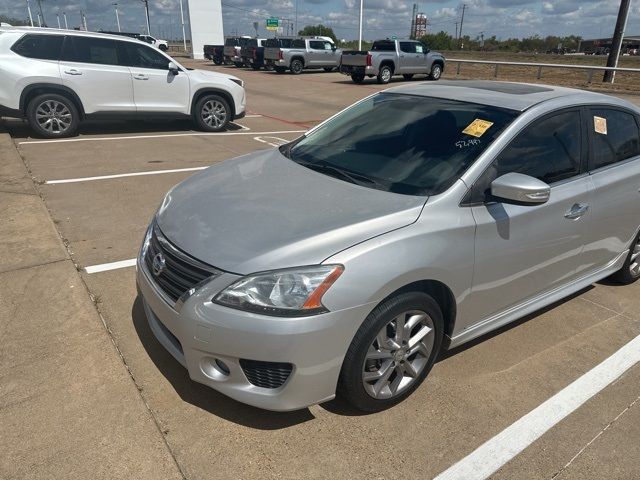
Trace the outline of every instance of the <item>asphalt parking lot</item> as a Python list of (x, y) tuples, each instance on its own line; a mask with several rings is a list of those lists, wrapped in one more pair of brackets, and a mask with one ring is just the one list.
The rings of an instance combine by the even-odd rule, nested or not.
[[(150, 219), (168, 189), (203, 167), (252, 151), (273, 147), (295, 138), (310, 127), (381, 87), (373, 83), (358, 86), (339, 74), (307, 73), (296, 77), (193, 62), (245, 79), (249, 114), (223, 133), (209, 134), (194, 131), (188, 122), (153, 123), (139, 122), (90, 124), (81, 128), (80, 137), (54, 141), (31, 138), (31, 131), (17, 120), (3, 122), (29, 172), (55, 226), (79, 272), (116, 348), (107, 352), (120, 365), (99, 375), (98, 387), (109, 390), (114, 374), (121, 389), (134, 392), (133, 401), (141, 401), (140, 417), (149, 412), (151, 419), (137, 435), (140, 450), (150, 441), (155, 457), (144, 458), (156, 478), (431, 478), (447, 470), (640, 335), (640, 284), (623, 287), (603, 281), (556, 305), (444, 355), (420, 389), (400, 405), (378, 414), (361, 415), (338, 401), (291, 413), (273, 413), (242, 405), (188, 379), (187, 372), (158, 344), (148, 327), (136, 292), (133, 260)], [(496, 472), (492, 478), (640, 478), (640, 368), (638, 364), (555, 425)], [(46, 467), (60, 463), (66, 452), (30, 457), (14, 445), (8, 450), (27, 466), (12, 471), (10, 461), (0, 461), (0, 476), (30, 477), (33, 472), (57, 472)], [(128, 459), (135, 463), (136, 457), (114, 448), (114, 466)], [(109, 424), (86, 423), (100, 437)], [(65, 374), (73, 376), (80, 363), (66, 366)], [(117, 476), (142, 477), (116, 468)], [(27, 429), (30, 435), (40, 435), (36, 427)], [(122, 383), (123, 372), (134, 380)], [(5, 276), (0, 282), (11, 282), (13, 277)], [(111, 428), (130, 428), (124, 423)]]

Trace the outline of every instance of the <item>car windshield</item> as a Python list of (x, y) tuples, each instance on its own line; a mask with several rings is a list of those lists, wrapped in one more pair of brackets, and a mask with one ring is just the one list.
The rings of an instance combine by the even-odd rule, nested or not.
[(388, 93), (381, 93), (361, 101), (295, 142), (281, 147), (281, 152), (292, 160), (314, 170), (360, 185), (391, 192), (412, 195), (431, 195), (440, 193), (453, 184), (474, 161), (517, 116), (519, 112), (489, 106), (422, 96)]

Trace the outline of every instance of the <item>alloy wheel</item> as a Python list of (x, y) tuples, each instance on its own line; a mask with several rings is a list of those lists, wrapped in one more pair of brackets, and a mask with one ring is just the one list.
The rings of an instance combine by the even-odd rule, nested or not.
[(371, 344), (365, 357), (362, 372), (362, 381), (366, 392), (372, 397), (378, 399), (387, 399), (395, 397), (414, 384), (427, 365), (434, 346), (434, 323), (430, 316), (422, 311), (412, 310), (403, 313), (395, 317), (380, 330)]
[(441, 65), (434, 65), (432, 69), (432, 77), (434, 80), (438, 80), (440, 78), (442, 70), (440, 66)]
[(56, 100), (46, 100), (38, 105), (35, 111), (36, 120), (40, 128), (52, 134), (62, 134), (69, 130), (72, 123), (72, 113), (66, 105)]
[(210, 127), (215, 128), (219, 128), (224, 125), (227, 117), (227, 112), (225, 107), (222, 103), (217, 100), (209, 100), (203, 105), (201, 115), (204, 122)]
[(391, 77), (391, 70), (388, 68), (384, 68), (381, 76), (384, 83), (388, 83), (390, 81)]

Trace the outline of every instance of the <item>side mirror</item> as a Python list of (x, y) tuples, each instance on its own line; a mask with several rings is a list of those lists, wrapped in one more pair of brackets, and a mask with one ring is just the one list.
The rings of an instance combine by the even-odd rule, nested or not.
[(337, 49), (337, 46), (336, 45), (332, 45), (331, 49), (334, 51), (338, 50)]
[(169, 72), (174, 75), (178, 75), (180, 71), (177, 65), (173, 62), (169, 62), (168, 67)]
[(550, 197), (550, 187), (545, 183), (533, 177), (527, 175), (516, 173), (508, 173), (498, 178), (491, 183), (491, 195), (507, 203), (512, 203), (522, 205), (537, 205), (546, 203)]

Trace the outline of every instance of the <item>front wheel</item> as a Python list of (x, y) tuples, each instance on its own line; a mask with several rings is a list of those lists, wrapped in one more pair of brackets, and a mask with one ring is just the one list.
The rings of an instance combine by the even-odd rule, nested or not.
[(377, 80), (379, 84), (388, 84), (391, 79), (393, 72), (390, 66), (386, 65), (385, 65), (381, 67), (377, 76)]
[(231, 114), (229, 105), (225, 99), (217, 95), (205, 95), (197, 101), (194, 112), (194, 121), (200, 130), (212, 132), (217, 132), (226, 128), (230, 120)]
[(297, 75), (301, 74), (304, 68), (304, 65), (302, 61), (298, 59), (294, 59), (291, 63), (290, 66), (290, 70), (292, 74)]
[(629, 252), (624, 264), (620, 270), (612, 275), (612, 278), (619, 283), (626, 285), (633, 283), (640, 278), (640, 232), (634, 240), (629, 250)]
[(352, 81), (357, 84), (361, 84), (364, 80), (365, 76), (364, 74), (352, 74), (351, 77)]
[(62, 138), (72, 136), (76, 133), (79, 123), (79, 113), (74, 103), (66, 97), (58, 94), (50, 93), (46, 93), (33, 98), (29, 103), (26, 112), (27, 119), (32, 129), (40, 136), (47, 138)]
[(364, 411), (373, 412), (386, 409), (402, 401), (418, 388), (431, 369), (439, 352), (443, 337), (443, 318), (439, 306), (431, 296), (418, 292), (408, 292), (389, 299), (376, 307), (365, 320), (357, 332), (345, 356), (340, 376), (338, 390), (343, 397), (356, 408)]
[(432, 67), (430, 72), (429, 79), (436, 81), (439, 80), (442, 74), (442, 67), (439, 63), (435, 63)]

